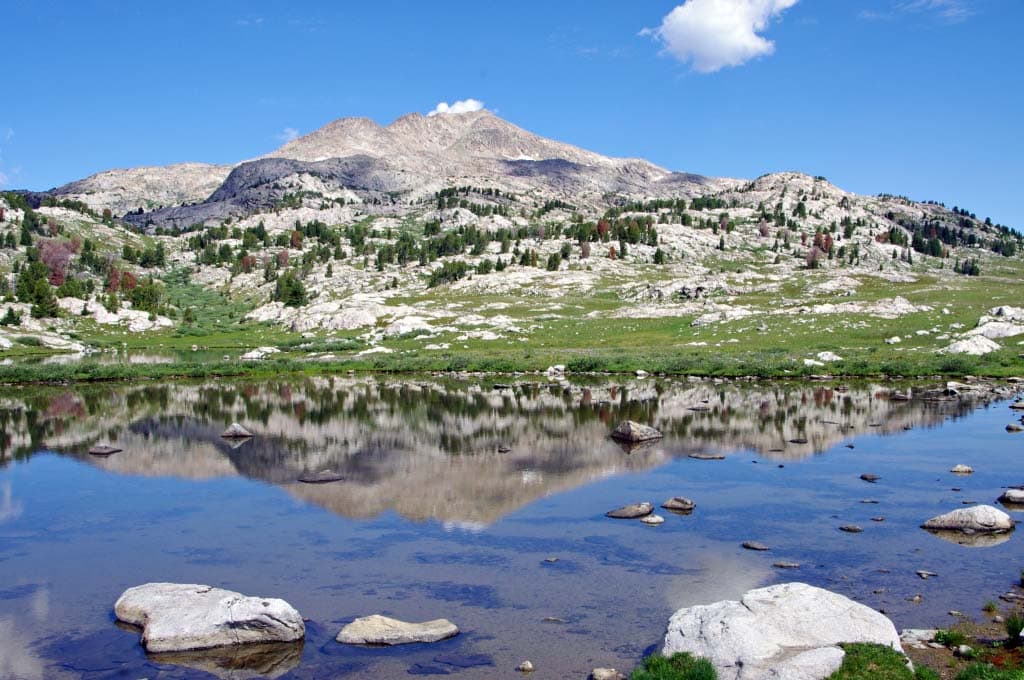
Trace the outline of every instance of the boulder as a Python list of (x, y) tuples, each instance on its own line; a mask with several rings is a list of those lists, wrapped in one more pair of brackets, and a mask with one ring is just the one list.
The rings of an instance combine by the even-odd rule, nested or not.
[(335, 639), (340, 643), (349, 644), (396, 645), (412, 643), (432, 643), (452, 637), (459, 633), (458, 627), (446, 619), (438, 619), (420, 623), (410, 623), (379, 615), (373, 615), (357, 619), (343, 627)]
[(952, 531), (970, 534), (979, 533), (1003, 533), (1012, 531), (1015, 527), (1015, 523), (1008, 514), (992, 506), (984, 505), (979, 505), (971, 507), (958, 509), (932, 518), (923, 524), (922, 528), (933, 531)]
[(1024, 489), (1016, 488), (1009, 488), (1002, 493), (998, 500), (1000, 502), (1004, 504), (1015, 505), (1024, 505)]
[(653, 505), (648, 502), (640, 502), (623, 506), (605, 513), (606, 517), (622, 519), (634, 519), (650, 515), (653, 511)]
[(660, 506), (672, 512), (688, 514), (692, 512), (696, 506), (695, 502), (690, 499), (683, 497), (678, 496), (668, 499)]
[(624, 421), (615, 428), (611, 435), (612, 438), (628, 442), (640, 442), (653, 440), (662, 438), (662, 433), (655, 428), (633, 421)]
[(197, 584), (151, 583), (127, 589), (117, 601), (114, 609), (117, 619), (143, 628), (141, 642), (148, 652), (177, 652), (251, 643), (292, 642), (304, 638), (305, 628), (301, 615), (283, 599), (251, 597), (235, 592)]
[(965, 354), (975, 356), (979, 356), (987, 354), (1000, 349), (1000, 345), (992, 340), (980, 335), (976, 335), (955, 341), (943, 349), (939, 350), (939, 354)]
[(828, 677), (841, 666), (845, 653), (839, 645), (843, 643), (873, 643), (889, 646), (902, 652), (899, 637), (891, 621), (876, 611), (836, 593), (801, 583), (787, 583), (749, 591), (738, 601), (727, 601), (681, 609), (670, 618), (662, 652), (666, 656), (682, 651), (706, 658), (715, 666), (720, 680), (757, 680), (776, 678), (816, 680)]
[(654, 526), (662, 524), (665, 520), (662, 516), (655, 514), (650, 514), (641, 518), (641, 522), (648, 525)]
[(965, 475), (971, 474), (975, 471), (970, 466), (962, 464), (958, 464), (949, 470), (952, 474)]
[(221, 437), (228, 439), (241, 439), (254, 437), (252, 433), (238, 423), (233, 423), (222, 433)]

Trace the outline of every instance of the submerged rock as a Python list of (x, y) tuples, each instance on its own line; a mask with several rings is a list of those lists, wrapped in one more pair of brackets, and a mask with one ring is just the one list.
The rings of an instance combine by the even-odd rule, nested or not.
[(240, 439), (253, 437), (252, 433), (238, 423), (233, 423), (222, 433), (221, 437), (228, 439)]
[(305, 628), (301, 615), (283, 599), (249, 597), (236, 592), (195, 584), (151, 583), (127, 589), (117, 601), (114, 609), (117, 620), (143, 627), (141, 642), (148, 652), (177, 652), (251, 643), (292, 642), (304, 638)]
[(1011, 531), (1015, 528), (1015, 523), (1008, 514), (992, 506), (984, 505), (979, 505), (974, 507), (958, 509), (930, 519), (923, 524), (922, 528), (934, 531), (954, 531), (964, 533), (1003, 533)]
[(357, 619), (343, 627), (335, 639), (340, 643), (349, 644), (396, 645), (412, 643), (432, 643), (452, 637), (459, 633), (459, 628), (446, 619), (438, 619), (420, 623), (410, 623), (379, 615), (372, 615)]
[(686, 652), (708, 659), (715, 667), (720, 677), (732, 680), (759, 680), (769, 678), (819, 679), (827, 677), (841, 666), (845, 653), (839, 644), (861, 642), (885, 645), (902, 652), (899, 637), (891, 621), (883, 615), (841, 595), (801, 583), (787, 583), (749, 591), (738, 601), (725, 601), (678, 610), (670, 619), (662, 651), (666, 656), (679, 652)]
[(860, 474), (860, 479), (870, 483), (874, 483), (881, 479), (880, 475), (870, 473)]
[(592, 680), (628, 680), (627, 676), (613, 668), (596, 668), (591, 671), (590, 678)]
[(653, 511), (653, 505), (648, 502), (640, 502), (623, 506), (605, 513), (606, 517), (624, 519), (634, 519), (650, 515)]
[(202, 671), (222, 680), (250, 680), (282, 677), (300, 665), (304, 645), (303, 640), (294, 642), (258, 643), (180, 652), (167, 652), (148, 655), (148, 660), (154, 663), (186, 667)]
[(638, 442), (649, 441), (662, 438), (662, 433), (655, 428), (633, 421), (627, 420), (619, 424), (612, 433), (611, 437), (619, 440), (633, 443)]

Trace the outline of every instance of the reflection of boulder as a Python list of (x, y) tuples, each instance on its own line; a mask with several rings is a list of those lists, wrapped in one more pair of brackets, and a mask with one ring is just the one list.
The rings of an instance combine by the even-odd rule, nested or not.
[(967, 534), (957, 531), (939, 530), (929, 531), (929, 533), (945, 541), (966, 547), (975, 548), (985, 548), (997, 546), (1010, 540), (1011, 533), (979, 533)]
[(253, 678), (279, 678), (300, 664), (304, 643), (300, 641), (291, 643), (263, 643), (185, 652), (151, 654), (147, 657), (155, 663), (178, 665), (203, 671), (223, 680), (249, 680)]

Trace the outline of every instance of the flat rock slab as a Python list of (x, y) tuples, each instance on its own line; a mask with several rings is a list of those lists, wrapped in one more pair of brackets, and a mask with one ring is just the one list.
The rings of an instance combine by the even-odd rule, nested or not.
[(769, 546), (757, 541), (747, 541), (742, 543), (742, 547), (745, 549), (755, 551), (766, 551), (770, 550)]
[(335, 482), (344, 481), (345, 477), (340, 474), (330, 470), (325, 470), (314, 473), (306, 473), (298, 477), (299, 482), (310, 484), (323, 484)]
[(458, 626), (445, 619), (438, 619), (421, 623), (410, 623), (379, 615), (372, 615), (357, 619), (343, 627), (336, 638), (337, 642), (348, 644), (393, 645), (416, 643), (432, 643), (452, 637), (459, 633)]
[(220, 436), (226, 439), (241, 439), (250, 438), (254, 436), (252, 433), (238, 423), (232, 423)]
[(702, 453), (693, 453), (688, 455), (689, 458), (697, 460), (706, 460), (710, 461), (717, 460), (724, 460), (725, 458), (724, 454), (710, 453)]
[(87, 451), (90, 455), (103, 457), (111, 455), (122, 451), (122, 449), (109, 445), (95, 445)]
[(251, 597), (235, 592), (197, 584), (151, 583), (127, 589), (117, 601), (114, 608), (117, 619), (143, 628), (141, 642), (146, 650), (153, 653), (186, 651), (252, 643), (291, 642), (302, 639), (306, 632), (301, 615), (283, 599)]
[(738, 601), (725, 601), (678, 610), (670, 619), (662, 651), (666, 656), (679, 652), (687, 652), (708, 659), (715, 667), (721, 680), (765, 680), (769, 678), (808, 680), (826, 678), (841, 666), (844, 656), (840, 643), (873, 643), (889, 646), (902, 652), (899, 637), (891, 621), (883, 615), (841, 595), (801, 583), (787, 583), (749, 591)]
[(623, 506), (605, 513), (606, 517), (622, 519), (634, 519), (644, 517), (653, 513), (653, 505), (648, 502), (640, 502)]
[(843, 525), (839, 527), (839, 530), (848, 533), (859, 533), (863, 532), (863, 528), (857, 525), (850, 524), (848, 525)]
[(695, 502), (690, 499), (683, 497), (677, 496), (669, 499), (664, 502), (661, 507), (672, 512), (687, 514), (692, 512), (696, 506)]
[(663, 437), (662, 433), (655, 428), (633, 421), (627, 420), (619, 424), (611, 434), (611, 437), (618, 440), (634, 443), (659, 439)]
[(931, 518), (921, 526), (925, 529), (935, 531), (951, 531), (969, 534), (982, 533), (1003, 533), (1011, 531), (1016, 527), (1012, 518), (1006, 513), (992, 506), (984, 505), (978, 505), (970, 508), (963, 508)]
[(870, 473), (860, 474), (860, 479), (867, 482), (871, 483), (875, 483), (882, 478), (878, 475)]

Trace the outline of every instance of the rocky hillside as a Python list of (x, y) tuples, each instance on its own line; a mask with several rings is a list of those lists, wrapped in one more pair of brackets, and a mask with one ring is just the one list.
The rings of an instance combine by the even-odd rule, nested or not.
[[(670, 172), (644, 161), (611, 158), (539, 137), (484, 112), (426, 117), (411, 114), (385, 127), (364, 119), (345, 119), (291, 142), (269, 156), (229, 168), (201, 165), (106, 173), (47, 194), (8, 194), (0, 200), (0, 272), (10, 324), (0, 324), (0, 344), (16, 352), (19, 332), (51, 347), (83, 351), (110, 333), (153, 333), (179, 346), (194, 337), (230, 334), (231, 346), (275, 346), (283, 333), (318, 337), (325, 347), (347, 347), (344, 356), (441, 356), (476, 352), (523, 357), (542, 346), (558, 364), (563, 350), (579, 351), (596, 343), (631, 351), (627, 320), (647, 345), (670, 353), (761, 352), (765, 347), (788, 348), (786, 360), (809, 366), (845, 359), (869, 362), (885, 343), (896, 356), (928, 357), (940, 352), (984, 354), (1005, 350), (1024, 329), (1024, 312), (1019, 309), (1021, 235), (966, 210), (894, 195), (864, 196), (845, 191), (823, 178), (785, 171), (750, 180), (712, 179)], [(118, 218), (102, 206), (136, 207)]]

